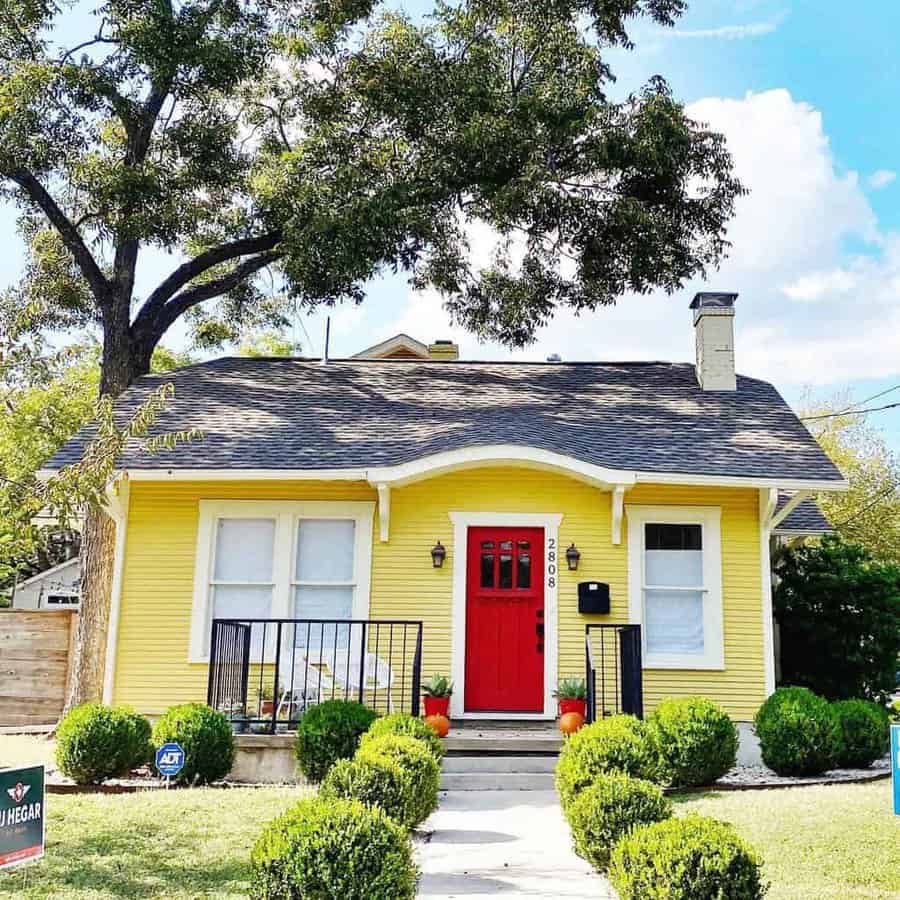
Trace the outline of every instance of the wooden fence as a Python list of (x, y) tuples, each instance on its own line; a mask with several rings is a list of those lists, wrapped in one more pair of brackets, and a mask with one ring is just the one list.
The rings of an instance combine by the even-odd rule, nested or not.
[(77, 623), (77, 612), (70, 610), (28, 610), (0, 610), (0, 726), (46, 725), (57, 722), (63, 709)]

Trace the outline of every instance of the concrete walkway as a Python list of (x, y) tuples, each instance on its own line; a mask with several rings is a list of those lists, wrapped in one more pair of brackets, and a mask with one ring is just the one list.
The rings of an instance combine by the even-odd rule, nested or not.
[(418, 894), (422, 898), (457, 898), (494, 895), (537, 898), (615, 898), (609, 884), (572, 852), (570, 834), (554, 791), (452, 791), (442, 795), (440, 807), (425, 824), (424, 829), (434, 831), (431, 840), (419, 847), (418, 858), (422, 871)]

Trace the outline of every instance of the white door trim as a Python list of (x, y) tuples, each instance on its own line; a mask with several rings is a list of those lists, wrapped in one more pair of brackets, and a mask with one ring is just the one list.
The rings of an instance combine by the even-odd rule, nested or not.
[[(560, 557), (558, 531), (563, 515), (558, 513), (465, 512), (456, 511), (448, 513), (454, 528), (452, 560), (451, 676), (454, 683), (454, 692), (451, 698), (450, 713), (453, 718), (490, 719), (553, 719), (557, 713), (553, 693), (556, 686), (558, 659), (558, 589)], [(544, 531), (544, 620), (545, 626), (544, 679), (544, 712), (535, 714), (509, 713), (466, 713), (464, 708), (465, 688), (465, 655), (468, 528), (475, 526), (541, 527)]]

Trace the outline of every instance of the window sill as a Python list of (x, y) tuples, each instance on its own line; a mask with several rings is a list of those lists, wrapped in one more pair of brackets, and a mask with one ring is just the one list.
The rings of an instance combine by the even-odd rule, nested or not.
[(644, 670), (672, 670), (725, 671), (724, 659), (716, 657), (700, 657), (678, 656), (645, 655), (641, 665)]

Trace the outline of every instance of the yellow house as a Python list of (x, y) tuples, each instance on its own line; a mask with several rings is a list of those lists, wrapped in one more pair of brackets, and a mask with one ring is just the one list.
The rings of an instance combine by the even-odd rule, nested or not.
[[(845, 489), (842, 477), (771, 384), (735, 375), (733, 337), (734, 294), (703, 294), (693, 300), (697, 364), (460, 362), (447, 342), (426, 346), (402, 334), (349, 360), (224, 358), (137, 382), (124, 398), (127, 408), (164, 380), (175, 383), (175, 398), (155, 426), (160, 432), (197, 427), (204, 437), (167, 454), (149, 456), (136, 447), (126, 453), (110, 502), (118, 524), (115, 575), (106, 663), (105, 698), (156, 716), (176, 702), (208, 700), (232, 713), (290, 725), (308, 704), (329, 695), (358, 697), (381, 708), (417, 709), (421, 680), (439, 671), (454, 680), (453, 718), (553, 718), (558, 710), (553, 693), (561, 677), (588, 677), (592, 713), (651, 710), (663, 697), (701, 693), (720, 702), (737, 721), (748, 721), (775, 684), (769, 548), (773, 530), (789, 526), (810, 492)], [(85, 437), (76, 438), (50, 464), (56, 468), (78, 457)]]

